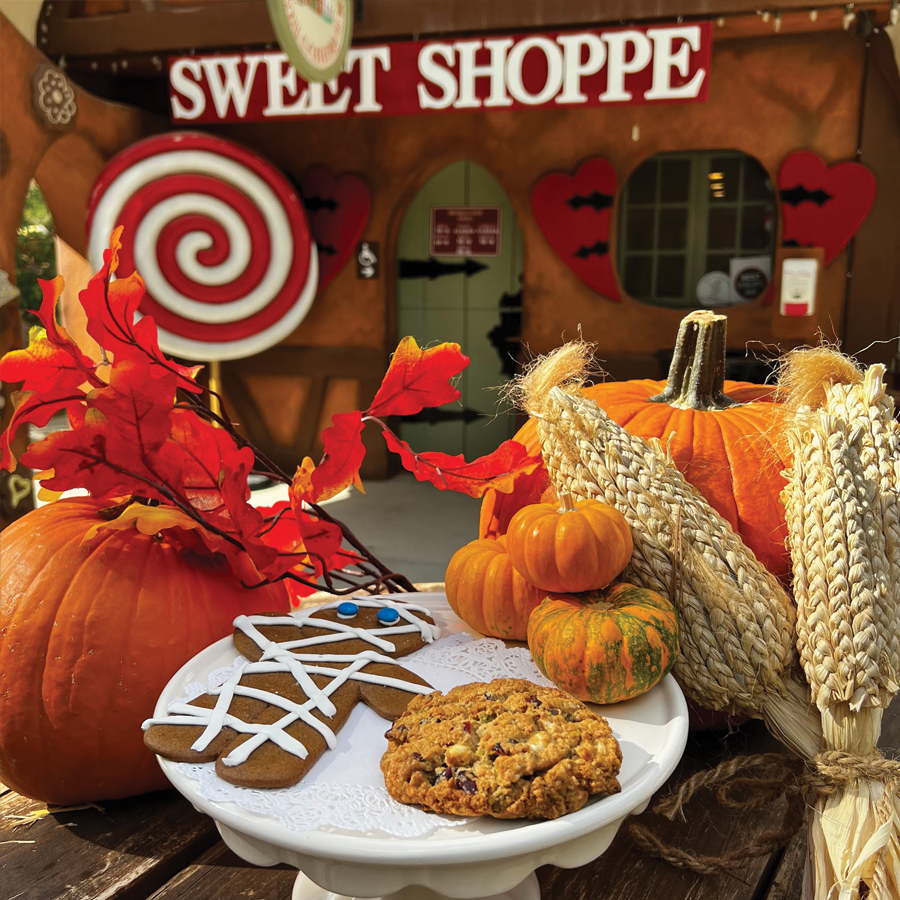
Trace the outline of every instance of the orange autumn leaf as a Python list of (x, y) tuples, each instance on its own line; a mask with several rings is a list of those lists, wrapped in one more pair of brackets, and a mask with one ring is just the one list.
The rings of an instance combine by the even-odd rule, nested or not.
[(307, 456), (295, 474), (290, 491), (292, 505), (298, 511), (302, 509), (302, 502), (317, 503), (332, 498), (346, 488), (352, 485), (364, 493), (359, 470), (365, 455), (361, 434), (364, 425), (361, 411), (337, 414), (332, 417), (332, 425), (322, 432), (324, 451), (322, 462), (316, 467)]
[(423, 350), (419, 348), (414, 338), (408, 335), (402, 339), (393, 356), (386, 374), (367, 414), (377, 417), (414, 415), (426, 408), (435, 407), (458, 400), (461, 394), (450, 381), (465, 369), (470, 359), (462, 353), (458, 344), (446, 343)]
[(126, 507), (116, 518), (96, 524), (86, 534), (82, 542), (90, 541), (101, 531), (123, 531), (135, 529), (144, 535), (154, 535), (168, 528), (198, 529), (203, 526), (179, 509), (168, 505), (151, 506), (135, 502)]

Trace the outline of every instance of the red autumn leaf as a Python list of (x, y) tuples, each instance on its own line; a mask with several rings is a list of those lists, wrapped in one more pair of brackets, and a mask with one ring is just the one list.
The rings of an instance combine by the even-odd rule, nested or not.
[(462, 455), (452, 456), (438, 452), (415, 453), (406, 442), (399, 440), (391, 431), (384, 431), (384, 437), (390, 450), (398, 454), (404, 467), (413, 473), (418, 481), (429, 481), (440, 490), (451, 490), (480, 498), (489, 487), (504, 493), (512, 490), (516, 476), (534, 470), (540, 461), (530, 457), (523, 444), (511, 440), (503, 443), (492, 453), (467, 463)]
[(270, 570), (278, 555), (257, 536), (263, 527), (263, 516), (248, 503), (250, 492), (247, 477), (254, 464), (254, 452), (247, 447), (238, 448), (230, 434), (224, 429), (215, 427), (189, 411), (175, 410), (172, 414), (172, 428), (161, 454), (167, 472), (173, 472), (180, 467), (179, 479), (174, 483), (181, 484), (181, 498), (221, 534), (225, 542), (219, 549), (230, 557), (243, 548), (261, 573), (273, 574)]
[(68, 391), (87, 382), (94, 387), (101, 387), (106, 383), (96, 375), (94, 362), (83, 353), (69, 337), (65, 329), (56, 323), (56, 306), (64, 286), (64, 280), (58, 276), (52, 280), (40, 282), (43, 294), (41, 309), (36, 313), (44, 325), (43, 329), (36, 327), (31, 329), (29, 346), (6, 354), (0, 362), (0, 379), (8, 383), (21, 383), (24, 391)]
[[(322, 562), (310, 553), (323, 558), (327, 570), (339, 569), (360, 560), (354, 552), (340, 548), (343, 536), (341, 530), (336, 524), (320, 520), (301, 511), (299, 521), (295, 510), (288, 501), (282, 501), (270, 507), (259, 509), (265, 518), (274, 522), (262, 534), (263, 540), (284, 554), (296, 554), (292, 571), (309, 582), (323, 575)], [(285, 582), (292, 603), (296, 606), (302, 598), (314, 593), (317, 588), (288, 577)]]
[(23, 424), (30, 423), (40, 427), (44, 427), (57, 412), (80, 404), (85, 395), (81, 391), (47, 397), (34, 391), (18, 391), (11, 394), (14, 410), (7, 427), (0, 437), (0, 468), (12, 472), (16, 469), (17, 461), (11, 446), (19, 429)]
[(165, 378), (152, 379), (147, 376), (147, 364), (136, 361), (118, 363), (111, 369), (109, 386), (89, 391), (83, 404), (72, 404), (68, 410), (71, 430), (52, 433), (41, 441), (31, 445), (21, 459), (23, 463), (35, 469), (54, 469), (54, 475), (43, 484), (52, 491), (86, 487), (94, 497), (107, 497), (130, 493), (145, 498), (168, 499), (163, 487), (167, 479), (156, 468), (157, 457), (168, 436), (176, 376), (171, 372)]
[(87, 316), (87, 331), (105, 351), (112, 354), (115, 361), (142, 359), (152, 363), (149, 372), (154, 377), (162, 377), (165, 372), (177, 374), (179, 387), (192, 392), (199, 392), (203, 389), (193, 381), (202, 366), (184, 367), (165, 357), (159, 347), (155, 322), (149, 316), (137, 319), (139, 303), (145, 291), (143, 279), (136, 272), (125, 278), (112, 279), (117, 267), (122, 228), (118, 227), (110, 238), (110, 249), (104, 252), (104, 265), (79, 295), (79, 300)]
[(311, 469), (311, 463), (307, 458), (298, 469), (291, 487), (291, 499), (295, 509), (302, 509), (302, 501), (316, 503), (331, 498), (352, 484), (363, 491), (359, 470), (366, 452), (360, 435), (364, 425), (361, 411), (348, 412), (332, 416), (332, 425), (322, 432), (324, 451), (322, 462)]
[(413, 415), (428, 407), (434, 407), (458, 400), (461, 394), (449, 381), (464, 370), (469, 362), (469, 358), (462, 354), (458, 344), (444, 343), (432, 348), (421, 350), (412, 336), (403, 338), (393, 356), (386, 374), (367, 414), (379, 417)]

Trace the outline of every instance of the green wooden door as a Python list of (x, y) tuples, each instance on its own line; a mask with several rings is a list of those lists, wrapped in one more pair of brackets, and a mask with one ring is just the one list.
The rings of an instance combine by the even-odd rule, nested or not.
[[(521, 302), (522, 238), (514, 210), (503, 188), (483, 167), (462, 160), (443, 169), (424, 186), (409, 207), (401, 228), (398, 244), (398, 337), (412, 335), (421, 347), (445, 341), (458, 343), (471, 361), (457, 386), (462, 394), (461, 401), (401, 422), (402, 437), (415, 449), (465, 455), (468, 460), (490, 452), (515, 433), (515, 420), (498, 388), (513, 375), (519, 347)], [(432, 255), (432, 217), (445, 218), (442, 208), (475, 207), (474, 213), (486, 221), (499, 220), (497, 255), (465, 255)]]

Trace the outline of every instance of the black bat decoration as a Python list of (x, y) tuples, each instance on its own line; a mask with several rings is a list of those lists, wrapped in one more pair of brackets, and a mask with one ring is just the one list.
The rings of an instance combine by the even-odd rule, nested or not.
[(598, 212), (611, 207), (614, 199), (612, 195), (605, 194), (595, 190), (590, 195), (575, 195), (569, 198), (566, 202), (573, 210), (577, 210), (583, 207), (587, 206), (592, 208)]
[(399, 260), (399, 279), (427, 278), (433, 280), (440, 277), (463, 273), (468, 278), (488, 268), (487, 266), (469, 258), (459, 263), (444, 263), (432, 257), (427, 260), (415, 260), (403, 259)]
[(330, 256), (338, 256), (338, 251), (333, 246), (325, 244), (319, 243), (318, 242), (317, 247), (319, 253)]
[(573, 256), (584, 259), (592, 255), (596, 255), (601, 257), (607, 254), (609, 246), (607, 242), (598, 241), (589, 247), (585, 246), (581, 246), (578, 250), (573, 253)]
[(322, 209), (333, 211), (337, 209), (339, 204), (333, 199), (313, 196), (311, 197), (303, 197), (303, 203), (305, 208), (310, 212), (314, 213)]
[(820, 208), (834, 197), (822, 189), (818, 189), (814, 191), (810, 191), (802, 185), (797, 185), (788, 189), (782, 189), (780, 192), (780, 197), (783, 202), (795, 207), (799, 206), (803, 202), (810, 202), (815, 203)]

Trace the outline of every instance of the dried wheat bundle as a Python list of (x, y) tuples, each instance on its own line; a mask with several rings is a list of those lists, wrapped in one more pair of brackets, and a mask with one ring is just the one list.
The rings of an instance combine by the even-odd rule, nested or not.
[(537, 420), (544, 459), (552, 481), (560, 488), (578, 496), (599, 498), (621, 510), (632, 528), (634, 551), (629, 579), (669, 597), (678, 608), (682, 624), (680, 656), (673, 670), (686, 693), (704, 706), (764, 718), (772, 731), (788, 746), (807, 758), (814, 756), (821, 747), (821, 725), (797, 666), (794, 607), (777, 580), (763, 567), (726, 522), (681, 475), (660, 449), (627, 432), (579, 392), (591, 353), (585, 344), (571, 343), (542, 359), (519, 381), (520, 403)]
[(865, 883), (870, 900), (896, 900), (900, 893), (900, 765), (883, 760), (877, 748), (883, 712), (900, 687), (900, 426), (893, 416), (895, 406), (883, 387), (884, 366), (871, 366), (864, 374), (837, 353), (821, 347), (813, 351), (795, 351), (787, 360), (783, 383), (792, 407), (786, 434), (794, 457), (784, 495), (794, 573), (794, 591), (797, 604), (797, 645), (812, 697), (821, 713), (826, 752), (819, 759), (824, 786), (840, 784), (817, 801), (811, 827), (805, 893), (816, 900), (857, 900)]

